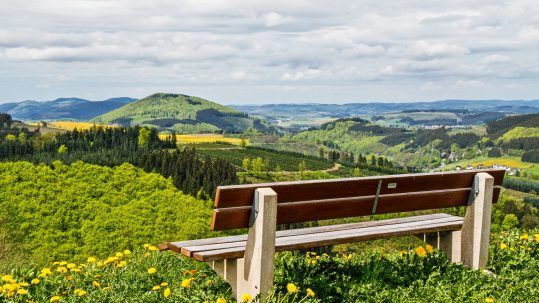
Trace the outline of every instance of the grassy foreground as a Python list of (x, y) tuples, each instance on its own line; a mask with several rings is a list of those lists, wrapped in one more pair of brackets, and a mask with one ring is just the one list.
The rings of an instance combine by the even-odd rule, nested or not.
[[(536, 302), (539, 295), (539, 235), (537, 230), (529, 233), (514, 231), (494, 236), (492, 240), (488, 272), (467, 270), (463, 266), (448, 263), (443, 253), (435, 251), (429, 246), (422, 246), (394, 254), (340, 255), (285, 253), (277, 255), (275, 285), (269, 302)], [(204, 264), (167, 252), (159, 252), (154, 246), (145, 245), (143, 250), (118, 252), (106, 259), (100, 260), (90, 257), (85, 263), (78, 264), (61, 261), (52, 263), (49, 267), (24, 270), (14, 270), (1, 276), (1, 288), (0, 301), (5, 302), (214, 302), (218, 303), (233, 302), (228, 284), (218, 277)], [(249, 294), (242, 294), (246, 302), (252, 299)]]

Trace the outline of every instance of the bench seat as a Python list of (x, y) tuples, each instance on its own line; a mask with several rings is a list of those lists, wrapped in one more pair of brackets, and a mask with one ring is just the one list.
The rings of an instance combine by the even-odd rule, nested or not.
[[(440, 213), (434, 214), (365, 222), (344, 224), (288, 230), (276, 231), (275, 251), (286, 251), (319, 247), (392, 237), (460, 230), (463, 224), (463, 218), (447, 214)], [(169, 249), (200, 261), (208, 262), (229, 259), (243, 258), (247, 241), (247, 235), (232, 236), (177, 242), (162, 243), (160, 249)]]

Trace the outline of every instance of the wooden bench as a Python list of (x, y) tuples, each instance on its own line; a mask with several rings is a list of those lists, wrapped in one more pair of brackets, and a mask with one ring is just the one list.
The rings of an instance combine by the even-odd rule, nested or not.
[[(160, 249), (169, 249), (200, 261), (206, 262), (231, 285), (233, 293), (239, 301), (245, 292), (253, 296), (260, 295), (262, 299), (273, 285), (275, 252), (295, 250), (407, 235), (418, 235), (438, 249), (445, 251), (452, 262), (460, 262), (472, 269), (484, 268), (488, 258), (491, 210), (493, 201), (497, 201), (505, 170), (476, 170), (468, 171), (397, 175), (339, 179), (226, 186), (218, 187), (215, 200), (211, 229), (215, 231), (248, 228), (248, 234), (216, 238), (164, 243), (160, 245)], [(359, 216), (458, 207), (467, 206), (465, 218), (442, 213), (383, 220), (276, 231), (277, 224), (294, 223)]]

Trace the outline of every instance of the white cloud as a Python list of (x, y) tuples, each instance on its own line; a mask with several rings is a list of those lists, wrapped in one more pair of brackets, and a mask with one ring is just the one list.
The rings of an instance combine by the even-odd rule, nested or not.
[(264, 21), (265, 26), (268, 27), (274, 27), (278, 26), (283, 25), (290, 22), (293, 19), (290, 17), (288, 17), (275, 12), (270, 12), (272, 13), (268, 13), (261, 16)]
[[(445, 99), (460, 88), (494, 98), (512, 94), (519, 98), (538, 98), (539, 88), (536, 84), (539, 76), (539, 7), (534, 0), (517, 0), (506, 2), (491, 0), (441, 2), (368, 0), (359, 4), (352, 0), (243, 1), (227, 0), (143, 0), (137, 1), (115, 0), (32, 0), (0, 1), (0, 102), (19, 99), (42, 99), (49, 94), (91, 97), (96, 93), (108, 97), (118, 94), (139, 97), (155, 91), (192, 91), (205, 96), (206, 91), (219, 98), (236, 102), (276, 102), (279, 95), (271, 92), (288, 92), (291, 100), (316, 101), (324, 95), (315, 93), (323, 87), (329, 96), (340, 96), (348, 101), (385, 99), (393, 95), (405, 99), (422, 99), (439, 96)], [(512, 90), (506, 85), (492, 85), (506, 82), (521, 84), (522, 89)]]

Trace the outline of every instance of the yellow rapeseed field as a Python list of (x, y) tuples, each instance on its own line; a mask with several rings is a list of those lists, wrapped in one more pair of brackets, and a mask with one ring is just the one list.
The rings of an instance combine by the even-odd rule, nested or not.
[[(224, 142), (239, 145), (241, 144), (242, 139), (238, 138), (233, 138), (225, 137), (221, 134), (190, 134), (186, 135), (176, 135), (177, 142), (183, 144), (192, 144), (207, 143)], [(159, 138), (164, 139), (169, 135), (161, 134)]]
[(495, 164), (500, 165), (506, 166), (511, 168), (515, 168), (524, 169), (531, 167), (531, 164), (525, 163), (516, 158), (508, 157), (502, 157), (498, 158), (492, 158), (477, 162), (472, 163), (470, 164), (474, 166), (475, 167), (481, 164), (487, 167), (489, 167)]
[(94, 126), (98, 126), (106, 127), (105, 125), (101, 125), (93, 123), (85, 122), (65, 121), (55, 121), (51, 122), (48, 122), (48, 126), (52, 128), (56, 128), (68, 130), (78, 129), (79, 130), (85, 130), (90, 128)]

